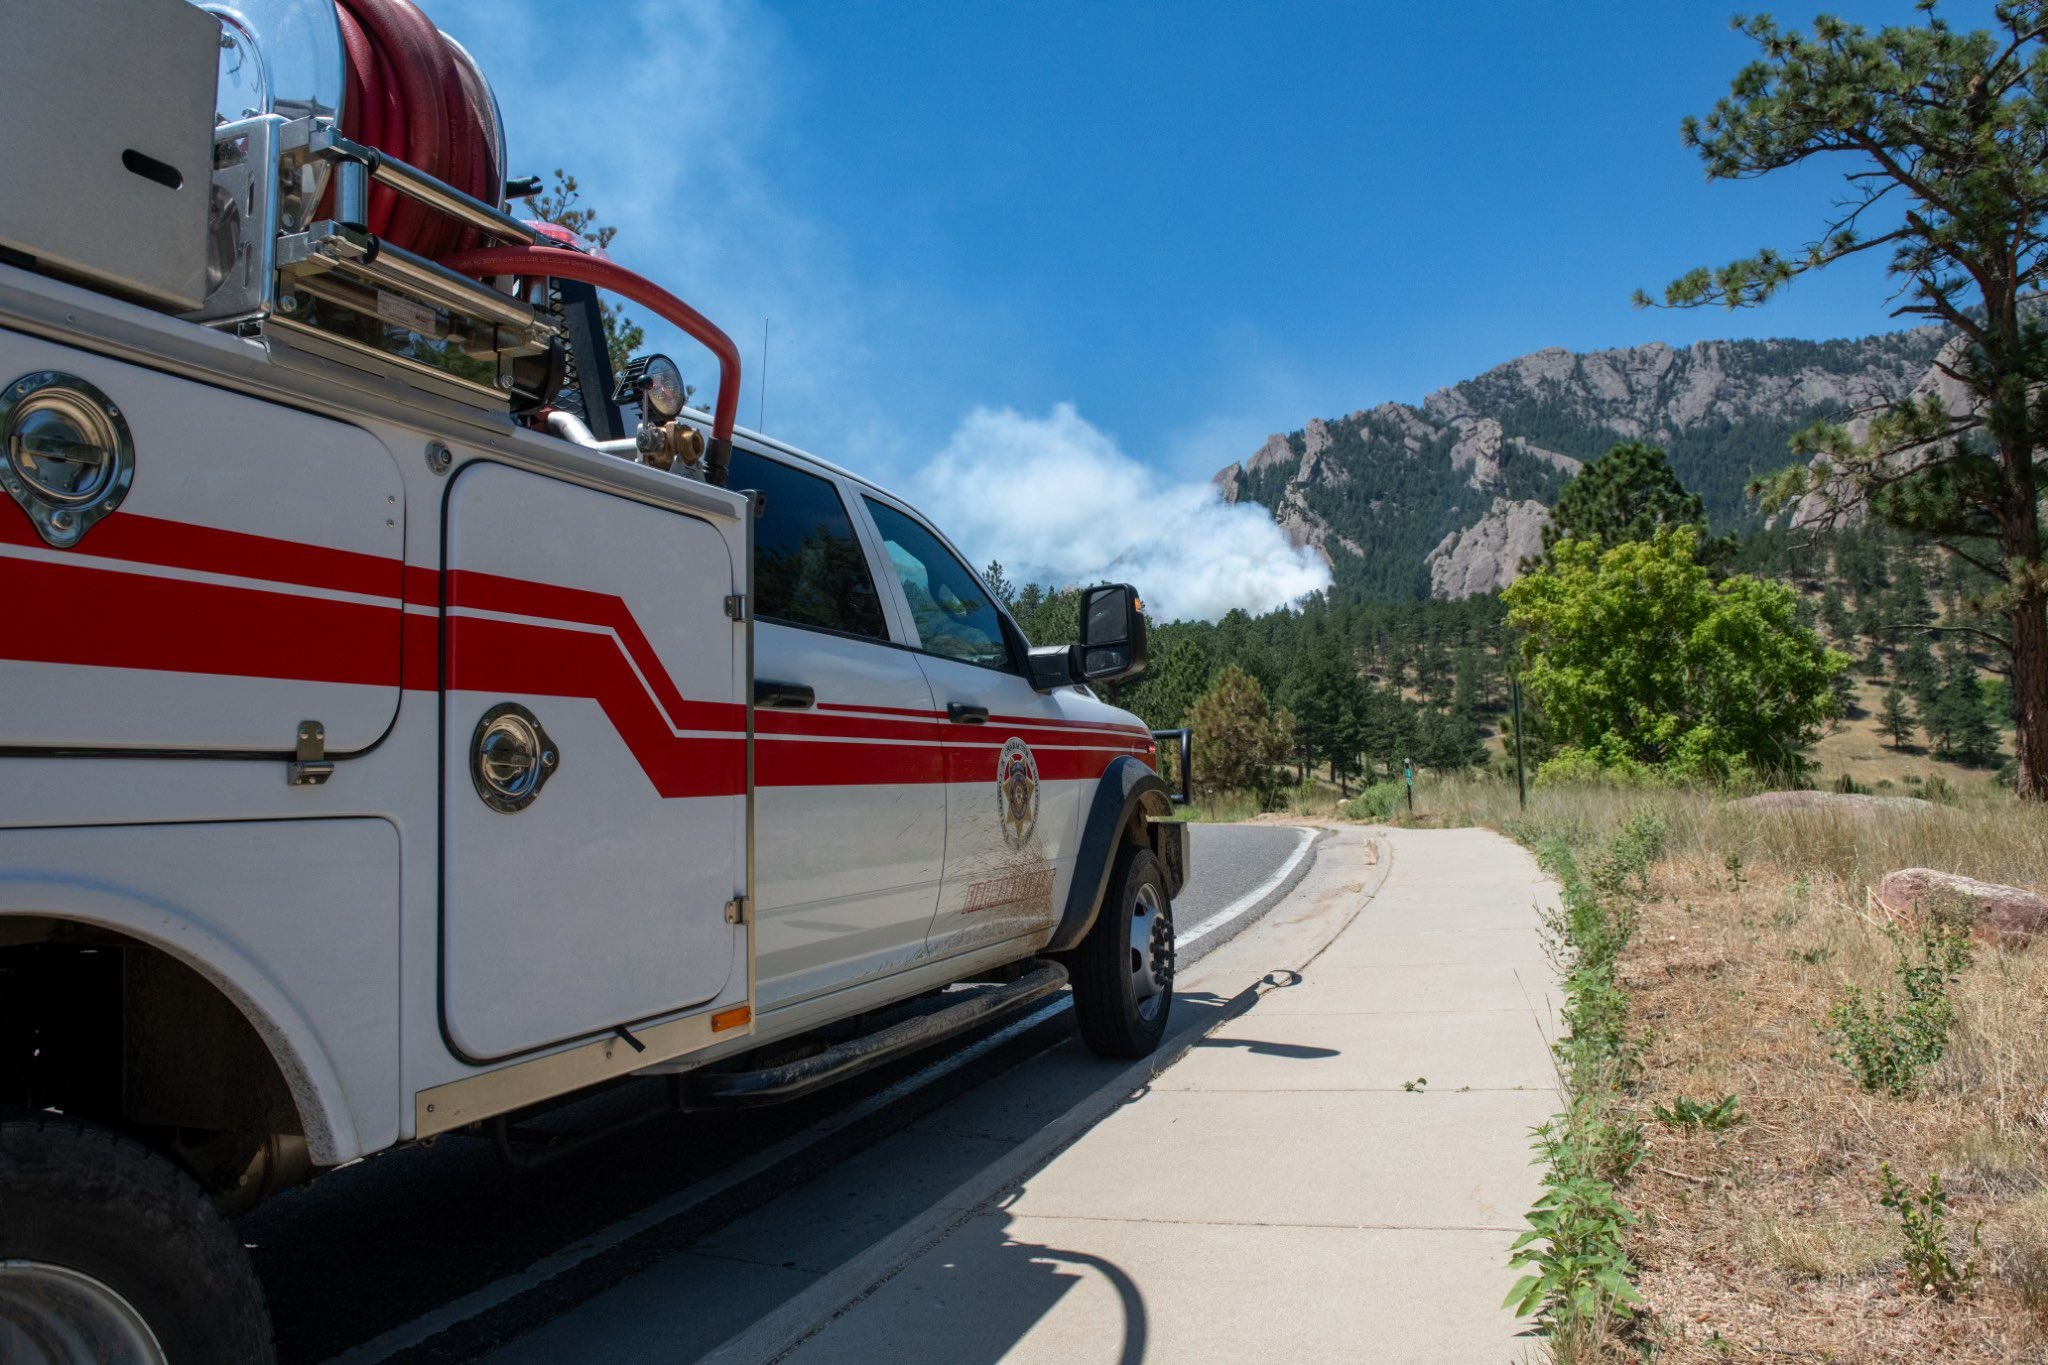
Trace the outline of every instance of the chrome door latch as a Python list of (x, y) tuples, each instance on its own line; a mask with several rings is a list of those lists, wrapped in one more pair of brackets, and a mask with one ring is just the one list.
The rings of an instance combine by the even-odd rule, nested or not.
[(287, 764), (287, 783), (292, 786), (315, 786), (324, 784), (334, 773), (335, 764), (325, 756), (325, 726), (317, 720), (309, 719), (299, 723), (296, 734), (295, 757)]
[(746, 915), (746, 899), (743, 895), (734, 897), (725, 904), (724, 910), (725, 922), (736, 925), (745, 923)]
[(746, 618), (746, 598), (744, 594), (730, 594), (725, 597), (723, 603), (724, 611), (728, 618), (736, 622), (743, 622)]

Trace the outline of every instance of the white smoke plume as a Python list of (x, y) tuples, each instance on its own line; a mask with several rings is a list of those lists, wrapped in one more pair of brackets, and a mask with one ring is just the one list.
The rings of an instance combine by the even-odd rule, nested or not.
[(1064, 586), (1100, 581), (1127, 581), (1136, 586), (1155, 619), (1216, 619), (1234, 607), (1260, 613), (1330, 586), (1329, 570), (1312, 550), (1290, 546), (1265, 509), (1224, 503), (1212, 484), (1169, 478), (1129, 457), (1114, 439), (1081, 417), (1071, 404), (1060, 403), (1045, 418), (978, 406), (964, 418), (942, 451), (915, 478), (909, 494), (978, 565), (999, 559), (1012, 581)]

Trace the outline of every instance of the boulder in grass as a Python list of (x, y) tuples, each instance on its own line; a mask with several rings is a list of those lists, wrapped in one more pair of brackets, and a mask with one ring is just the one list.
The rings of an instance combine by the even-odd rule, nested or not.
[(1742, 799), (1734, 804), (1752, 809), (1770, 811), (1837, 811), (1867, 813), (1884, 810), (1932, 810), (1934, 803), (1915, 797), (1839, 793), (1809, 790), (1790, 790), (1764, 793)]
[(1909, 868), (1888, 873), (1872, 893), (1874, 903), (1900, 925), (1914, 929), (1936, 916), (1958, 916), (1970, 925), (1973, 938), (1986, 943), (2017, 947), (2048, 931), (2048, 899), (2026, 889), (1984, 882), (1955, 874), (1923, 868)]

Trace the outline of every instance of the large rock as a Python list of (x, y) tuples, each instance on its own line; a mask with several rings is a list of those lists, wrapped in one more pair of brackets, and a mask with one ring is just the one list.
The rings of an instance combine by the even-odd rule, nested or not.
[(2048, 929), (2048, 899), (2026, 889), (1980, 881), (1955, 874), (1924, 868), (1909, 868), (1888, 873), (1872, 893), (1874, 902), (1899, 924), (1915, 929), (1931, 918), (1960, 914), (1970, 925), (1973, 936), (1983, 942), (2020, 947)]
[(1549, 522), (1548, 510), (1537, 501), (1514, 501), (1496, 497), (1490, 509), (1475, 526), (1448, 534), (1426, 557), (1432, 598), (1457, 600), (1501, 589), (1519, 577), (1523, 561), (1542, 554), (1542, 531)]

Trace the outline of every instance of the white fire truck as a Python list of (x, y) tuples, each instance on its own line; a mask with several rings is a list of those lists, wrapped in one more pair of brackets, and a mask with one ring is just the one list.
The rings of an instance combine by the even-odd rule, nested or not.
[[(1034, 648), (942, 534), (882, 487), (734, 425), (740, 363), (728, 338), (680, 300), (511, 208), (532, 186), (506, 185), (503, 125), (482, 70), (407, 0), (0, 0), (0, 813), (0, 1359), (29, 1362), (266, 1360), (271, 1352), (261, 1292), (226, 1218), (312, 1173), (436, 1134), (485, 1133), (515, 1152), (535, 1108), (631, 1075), (668, 1074), (684, 1107), (765, 1103), (808, 1092), (1071, 986), (1082, 1036), (1104, 1055), (1143, 1056), (1165, 1029), (1174, 971), (1172, 900), (1187, 876), (1187, 848), (1145, 726), (1090, 690), (1143, 669), (1144, 619), (1128, 585), (1084, 591), (1078, 644)], [(716, 403), (694, 410), (672, 361), (647, 356), (612, 374), (597, 289), (632, 298), (706, 346), (719, 368)]]

